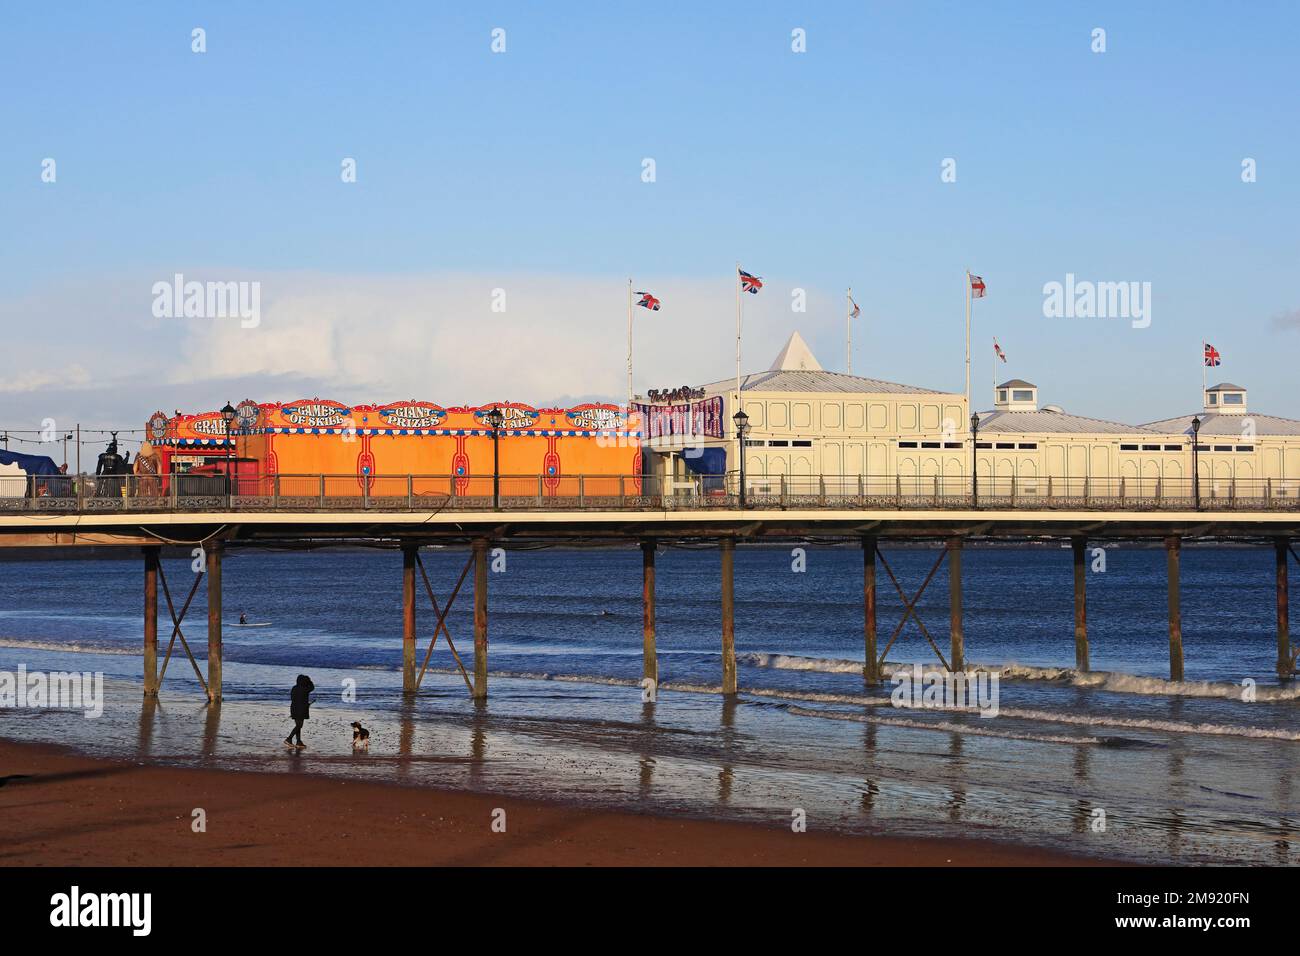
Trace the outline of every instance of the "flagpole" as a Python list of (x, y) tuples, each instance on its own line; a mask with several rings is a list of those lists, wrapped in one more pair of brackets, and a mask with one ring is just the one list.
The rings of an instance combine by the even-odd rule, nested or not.
[(1201, 404), (1204, 409), (1206, 398), (1205, 392), (1208, 387), (1208, 377), (1206, 358), (1206, 343), (1203, 339), (1202, 346), (1202, 360), (1203, 384), (1201, 400)]
[(970, 371), (971, 366), (970, 351), (971, 303), (971, 274), (968, 269), (966, 273), (966, 312), (965, 335), (965, 392), (967, 400), (967, 409), (970, 413), (971, 407)]
[(846, 291), (846, 368), (847, 374), (852, 374), (852, 356), (851, 333), (852, 303), (851, 286)]
[(742, 287), (739, 262), (737, 262), (735, 279), (736, 283), (736, 369), (737, 411), (739, 411), (739, 405), (741, 386), (741, 346), (742, 324)]
[[(737, 260), (735, 277), (736, 287), (736, 303), (737, 315), (736, 338), (736, 403), (733, 415), (742, 410), (741, 393), (742, 384), (741, 379), (741, 345), (742, 323), (742, 284), (740, 272), (740, 264)], [(743, 437), (737, 434), (737, 466), (739, 469), (744, 454)]]
[(632, 277), (628, 278), (628, 297), (627, 301), (628, 313), (628, 336), (627, 359), (627, 388), (629, 413), (633, 398), (633, 309)]

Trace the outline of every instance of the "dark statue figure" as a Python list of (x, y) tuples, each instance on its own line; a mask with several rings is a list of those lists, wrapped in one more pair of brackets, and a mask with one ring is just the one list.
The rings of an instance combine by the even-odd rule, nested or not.
[(130, 473), (129, 456), (125, 458), (118, 454), (116, 432), (111, 432), (111, 439), (104, 453), (99, 454), (96, 469), (95, 497), (104, 498), (117, 498), (122, 496), (124, 476)]

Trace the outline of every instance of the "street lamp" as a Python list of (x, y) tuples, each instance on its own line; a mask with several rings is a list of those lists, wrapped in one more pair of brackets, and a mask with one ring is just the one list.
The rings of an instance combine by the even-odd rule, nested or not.
[(1195, 509), (1200, 511), (1199, 468), (1198, 458), (1199, 446), (1198, 434), (1202, 423), (1198, 416), (1194, 416), (1191, 422), (1193, 441), (1193, 492)]
[(227, 510), (230, 510), (232, 493), (231, 488), (231, 451), (232, 441), (231, 437), (232, 427), (237, 413), (235, 408), (228, 401), (220, 411), (221, 416), (224, 422), (227, 446), (226, 453), (227, 500), (226, 504)]
[(970, 422), (972, 437), (972, 451), (971, 462), (972, 472), (971, 476), (972, 496), (972, 506), (978, 508), (977, 467), (978, 432), (979, 420), (978, 413), (972, 413)]
[(746, 508), (745, 469), (745, 436), (749, 428), (749, 417), (741, 408), (733, 417), (737, 436), (739, 451), (739, 506), (742, 511)]
[(500, 510), (499, 481), (499, 440), (500, 430), (504, 422), (504, 417), (499, 407), (495, 407), (486, 415), (486, 422), (491, 426), (493, 434), (493, 510)]

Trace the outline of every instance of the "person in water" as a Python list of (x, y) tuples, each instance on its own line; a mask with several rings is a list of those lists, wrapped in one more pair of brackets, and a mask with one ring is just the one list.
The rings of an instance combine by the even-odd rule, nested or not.
[(291, 700), (290, 716), (294, 723), (294, 727), (285, 741), (286, 746), (295, 747), (299, 749), (305, 749), (305, 745), (302, 740), (301, 733), (302, 726), (305, 720), (309, 719), (310, 693), (315, 689), (314, 684), (307, 675), (299, 674), (295, 685), (290, 694)]
[(239, 623), (241, 625), (247, 625), (246, 615), (244, 612), (240, 612)]

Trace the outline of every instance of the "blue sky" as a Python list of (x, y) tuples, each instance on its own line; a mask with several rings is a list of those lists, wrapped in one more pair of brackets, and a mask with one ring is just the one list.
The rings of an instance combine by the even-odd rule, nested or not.
[[(768, 280), (747, 311), (746, 368), (763, 368), (797, 327), (827, 368), (843, 369), (843, 288), (851, 284), (865, 314), (855, 328), (855, 372), (958, 391), (963, 387), (963, 269), (984, 275), (990, 295), (976, 305), (973, 384), (977, 407), (987, 407), (994, 334), (1011, 360), (998, 374), (1030, 378), (1067, 410), (1137, 423), (1188, 411), (1198, 402), (1200, 339), (1209, 338), (1226, 359), (1217, 377), (1250, 386), (1252, 409), (1300, 417), (1292, 386), (1300, 329), (1300, 206), (1299, 7), (1292, 3), (920, 3), (406, 4), (159, 3), (7, 7), (0, 15), (0, 205), (8, 228), (0, 242), (0, 317), (8, 346), (0, 360), (0, 427), (34, 428), (41, 418), (137, 424), (156, 408), (212, 409), (228, 399), (292, 400), (311, 390), (342, 400), (527, 401), (621, 395), (625, 361), (625, 276), (664, 299), (664, 312), (637, 316), (637, 388), (721, 379), (732, 372), (734, 262)], [(259, 329), (151, 316), (150, 286), (174, 275), (262, 281), (265, 313)], [(1066, 277), (1152, 283), (1151, 323), (1043, 317), (1043, 284)], [(489, 311), (491, 288), (511, 293), (507, 317)], [(791, 312), (793, 288), (808, 290), (808, 312)], [(192, 28), (206, 29), (207, 53), (191, 53)], [(340, 182), (343, 158), (357, 160), (357, 183)], [(957, 182), (940, 182), (940, 163), (956, 159)], [(506, 29), (506, 53), (492, 54), (490, 32)], [(791, 52), (792, 29), (806, 30), (807, 53)], [(57, 160), (57, 182), (40, 182), (45, 157)], [(1091, 52), (1093, 28), (1106, 29), (1106, 53)], [(1245, 157), (1257, 161), (1257, 182), (1240, 180)], [(656, 182), (641, 182), (643, 158), (655, 159)]]

